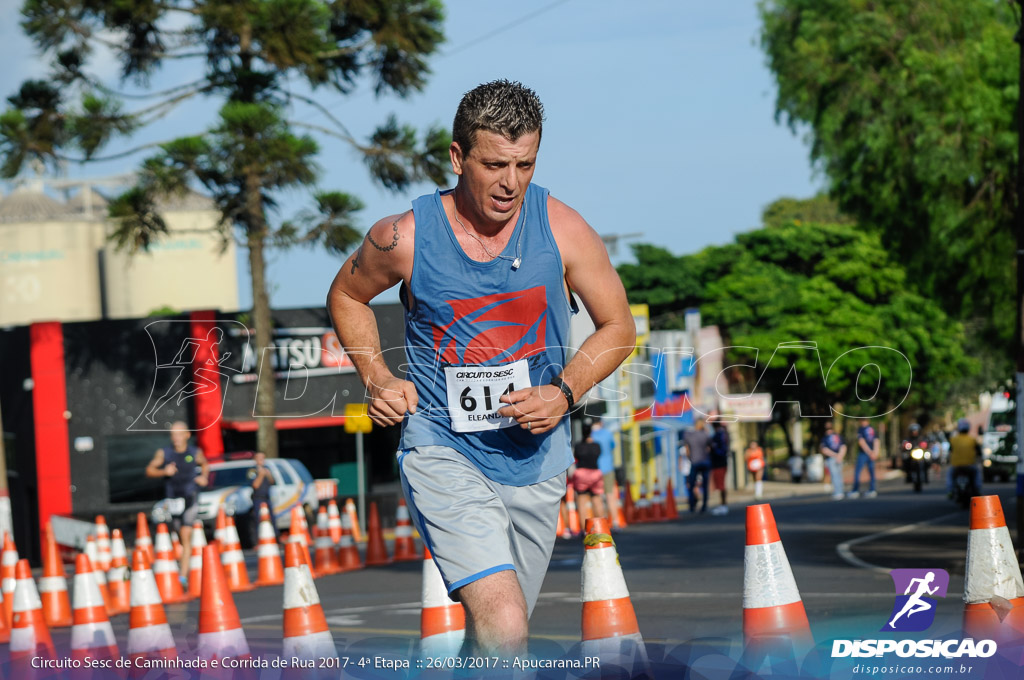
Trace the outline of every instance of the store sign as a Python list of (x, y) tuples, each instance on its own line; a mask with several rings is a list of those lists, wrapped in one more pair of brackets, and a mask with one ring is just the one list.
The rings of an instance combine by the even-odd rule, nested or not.
[(770, 421), (773, 407), (772, 395), (768, 393), (753, 393), (738, 395), (720, 395), (720, 411), (723, 416), (734, 416), (744, 421)]
[[(355, 372), (355, 368), (332, 328), (325, 327), (275, 328), (273, 342), (265, 353), (271, 363), (276, 378), (300, 377), (296, 373), (309, 377)], [(241, 374), (232, 376), (232, 383), (249, 383), (257, 381), (259, 363), (250, 343), (245, 345)]]

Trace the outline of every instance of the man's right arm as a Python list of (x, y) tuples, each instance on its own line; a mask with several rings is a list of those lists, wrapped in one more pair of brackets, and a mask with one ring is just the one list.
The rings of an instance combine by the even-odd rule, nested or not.
[(165, 477), (166, 473), (164, 467), (164, 458), (163, 449), (157, 451), (145, 470), (146, 476), (150, 478), (158, 478)]
[(412, 272), (414, 224), (412, 211), (400, 215), (392, 216), (378, 222), (369, 230), (362, 244), (342, 266), (331, 285), (327, 300), (327, 306), (336, 334), (352, 361), (369, 395), (369, 414), (375, 423), (382, 426), (400, 423), (407, 411), (414, 412), (418, 398), (412, 383), (395, 377), (383, 359), (376, 319), (369, 303), (374, 297), (403, 280), (407, 282)]

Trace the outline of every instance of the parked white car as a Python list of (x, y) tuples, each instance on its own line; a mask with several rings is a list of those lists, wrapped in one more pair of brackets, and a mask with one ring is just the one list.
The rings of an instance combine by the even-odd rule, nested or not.
[[(243, 544), (248, 547), (255, 545), (256, 537), (251, 533), (249, 515), (252, 510), (252, 489), (250, 485), (255, 473), (255, 462), (250, 458), (244, 458), (244, 453), (227, 454), (234, 459), (210, 464), (209, 485), (199, 491), (197, 516), (211, 532), (220, 507), (224, 508), (226, 514), (234, 516), (236, 525)], [(266, 463), (272, 474), (275, 482), (270, 491), (271, 510), (275, 524), (280, 531), (289, 528), (292, 509), (297, 505), (302, 506), (309, 520), (319, 504), (316, 486), (311, 475), (303, 463), (295, 459), (267, 458)], [(155, 522), (168, 522), (171, 518), (172, 504), (166, 499), (155, 504), (152, 515)]]

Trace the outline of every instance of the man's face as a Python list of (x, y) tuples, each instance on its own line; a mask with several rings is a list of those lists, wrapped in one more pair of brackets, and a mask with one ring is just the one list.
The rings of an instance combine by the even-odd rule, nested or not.
[(514, 142), (496, 133), (479, 129), (475, 135), (475, 142), (467, 155), (456, 142), (449, 147), (454, 173), (459, 176), (459, 184), (465, 191), (460, 194), (460, 209), (466, 213), (476, 222), (482, 221), (491, 225), (503, 225), (509, 221), (522, 203), (523, 197), (534, 173), (540, 138), (539, 132), (527, 133)]
[(176, 425), (170, 429), (170, 438), (175, 449), (180, 451), (184, 449), (187, 445), (190, 435), (189, 431), (185, 427)]
[(265, 453), (255, 453), (254, 460), (257, 466), (263, 466), (265, 462)]

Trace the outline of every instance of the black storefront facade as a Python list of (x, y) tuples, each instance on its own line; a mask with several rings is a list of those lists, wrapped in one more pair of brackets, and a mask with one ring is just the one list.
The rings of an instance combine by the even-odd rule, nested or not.
[[(193, 440), (214, 461), (255, 447), (256, 372), (273, 369), (280, 456), (302, 460), (315, 478), (340, 477), (342, 489), (354, 485), (355, 435), (344, 432), (345, 405), (364, 402), (364, 390), (332, 330), (325, 309), (274, 310), (274, 345), (262, 357), (255, 354), (246, 315), (204, 311), (170, 317), (69, 323), (47, 322), (0, 330), (0, 390), (15, 539), (23, 555), (39, 555), (38, 531), (54, 513), (90, 520), (98, 513), (131, 534), (135, 512), (147, 512), (162, 495), (162, 483), (146, 478), (143, 470), (157, 448), (168, 444), (167, 430), (171, 422), (182, 419), (193, 429)], [(399, 428), (374, 429), (365, 439), (368, 489), (395, 489), (397, 474), (394, 455)], [(393, 304), (375, 306), (385, 360), (397, 372), (404, 360), (402, 307)]]

